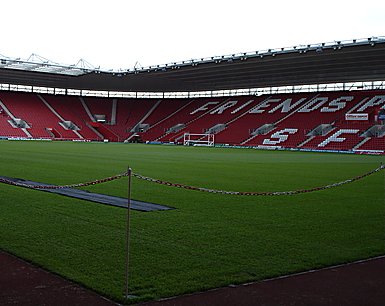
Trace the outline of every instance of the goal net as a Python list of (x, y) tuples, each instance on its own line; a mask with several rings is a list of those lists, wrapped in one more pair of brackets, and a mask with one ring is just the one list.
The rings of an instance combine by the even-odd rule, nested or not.
[(197, 134), (185, 133), (184, 136), (184, 145), (189, 146), (214, 146), (214, 134)]

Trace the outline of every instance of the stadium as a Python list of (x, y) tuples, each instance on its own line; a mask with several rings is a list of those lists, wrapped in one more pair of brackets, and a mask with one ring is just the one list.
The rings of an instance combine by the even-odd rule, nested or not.
[[(205, 58), (125, 70), (105, 71), (81, 62), (74, 66), (58, 64), (36, 55), (24, 60), (0, 56), (0, 75), (1, 217), (0, 249), (34, 264), (95, 292), (117, 303), (140, 303), (249, 283), (365, 260), (384, 258), (384, 180), (385, 126), (385, 37), (370, 38), (302, 45)], [(102, 196), (110, 199), (108, 203), (94, 198)]]

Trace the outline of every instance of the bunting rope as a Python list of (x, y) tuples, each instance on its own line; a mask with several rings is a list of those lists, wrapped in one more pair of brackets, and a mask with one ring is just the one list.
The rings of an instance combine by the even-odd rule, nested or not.
[(39, 185), (27, 184), (15, 181), (2, 178), (0, 178), (0, 183), (3, 183), (16, 186), (34, 189), (56, 189), (75, 188), (84, 187), (103, 183), (108, 182), (122, 178), (128, 176), (128, 172), (125, 172), (120, 174), (105, 178), (92, 181), (83, 183), (72, 184), (66, 185)]
[(381, 165), (375, 169), (356, 177), (335, 183), (326, 185), (319, 187), (289, 191), (267, 192), (251, 192), (231, 191), (212, 189), (201, 187), (196, 187), (183, 184), (174, 183), (153, 178), (144, 176), (136, 173), (132, 173), (133, 177), (153, 183), (179, 188), (210, 193), (230, 195), (255, 196), (270, 196), (291, 195), (303, 193), (307, 193), (317, 191), (324, 190), (344, 185), (356, 181), (380, 171), (384, 169), (385, 165)]
[[(385, 165), (380, 164), (380, 166), (359, 176), (335, 183), (313, 188), (288, 191), (264, 192), (253, 192), (231, 191), (213, 189), (202, 187), (197, 187), (178, 183), (174, 183), (141, 175), (137, 173), (132, 173), (132, 176), (138, 179), (161, 185), (189, 190), (218, 194), (250, 196), (269, 196), (292, 195), (324, 190), (340, 186), (357, 181), (385, 169)], [(76, 188), (99, 184), (119, 179), (128, 176), (128, 171), (120, 174), (105, 178), (83, 183), (64, 185), (36, 185), (23, 183), (3, 178), (0, 178), (0, 183), (34, 189), (55, 189)]]

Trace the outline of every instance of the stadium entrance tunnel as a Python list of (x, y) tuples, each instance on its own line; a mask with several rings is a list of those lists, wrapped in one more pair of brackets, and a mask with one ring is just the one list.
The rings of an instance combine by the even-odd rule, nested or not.
[[(114, 206), (123, 208), (127, 208), (128, 199), (126, 198), (119, 197), (95, 193), (83, 190), (73, 188), (47, 189), (32, 188), (36, 190), (53, 193), (69, 197), (85, 200), (102, 204)], [(130, 205), (131, 209), (139, 211), (146, 212), (164, 210), (171, 210), (175, 208), (162, 205), (131, 199)], [(48, 184), (42, 183), (16, 178), (7, 177), (3, 176), (0, 176), (0, 179), (11, 182), (16, 183), (35, 186), (55, 186)]]

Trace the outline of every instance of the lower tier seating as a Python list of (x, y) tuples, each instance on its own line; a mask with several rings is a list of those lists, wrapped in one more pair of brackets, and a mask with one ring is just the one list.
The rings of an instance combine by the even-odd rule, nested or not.
[[(374, 91), (352, 91), (286, 94), (254, 96), (186, 99), (147, 99), (93, 98), (69, 96), (39, 95), (32, 93), (0, 92), (0, 136), (9, 137), (41, 137), (57, 139), (128, 141), (165, 142), (182, 143), (184, 133), (214, 134), (216, 144), (223, 144), (269, 148), (298, 148), (320, 150), (356, 150), (360, 152), (376, 152), (380, 153), (385, 151), (385, 123), (381, 116), (385, 111), (385, 89)], [(63, 121), (77, 128), (73, 130), (63, 127)], [(24, 122), (26, 126), (14, 124)]]

